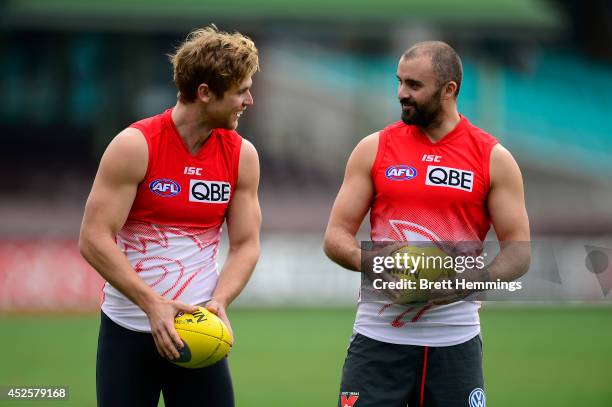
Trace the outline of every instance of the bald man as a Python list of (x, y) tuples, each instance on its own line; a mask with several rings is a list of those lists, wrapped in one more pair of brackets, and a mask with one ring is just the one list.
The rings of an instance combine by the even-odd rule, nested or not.
[[(522, 176), (513, 156), (490, 135), (471, 124), (457, 109), (457, 99), (462, 79), (461, 60), (453, 48), (443, 42), (431, 41), (414, 45), (401, 56), (397, 67), (398, 97), (401, 107), (401, 120), (364, 138), (356, 147), (349, 158), (344, 180), (333, 207), (326, 232), (324, 248), (329, 259), (350, 270), (367, 273), (362, 264), (362, 252), (355, 236), (366, 214), (370, 211), (371, 241), (395, 241), (407, 245), (418, 243), (433, 246), (460, 246), (461, 242), (476, 243), (480, 248), (491, 224), (500, 242), (500, 254), (485, 268), (464, 273), (477, 281), (512, 281), (527, 271), (530, 260), (528, 245), (520, 244), (530, 240), (529, 224), (524, 202)], [(480, 302), (463, 300), (471, 292), (454, 288), (431, 291), (428, 303), (403, 303), (393, 300), (360, 296), (355, 323), (343, 370), (338, 405), (344, 407), (485, 406), (485, 398), (479, 316)]]

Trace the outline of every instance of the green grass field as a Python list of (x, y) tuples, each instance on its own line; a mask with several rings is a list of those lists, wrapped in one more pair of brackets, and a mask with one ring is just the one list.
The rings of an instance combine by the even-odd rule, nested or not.
[[(612, 308), (492, 308), (488, 307), (481, 312), (483, 330), (488, 406), (553, 406), (612, 407)], [(354, 316), (354, 310), (276, 310), (236, 309), (230, 315), (237, 338), (231, 361), (238, 407), (308, 406), (313, 407), (335, 406), (340, 372)], [(0, 402), (0, 405), (95, 406), (95, 356), (98, 316), (43, 316), (12, 316), (0, 318), (0, 385), (66, 385), (70, 387), (70, 400), (61, 402)]]

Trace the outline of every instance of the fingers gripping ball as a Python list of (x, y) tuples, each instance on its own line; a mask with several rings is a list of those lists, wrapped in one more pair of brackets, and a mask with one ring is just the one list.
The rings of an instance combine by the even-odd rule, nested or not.
[(232, 339), (228, 329), (224, 323), (214, 314), (202, 307), (199, 307), (193, 314), (181, 313), (175, 318), (175, 327), (184, 344), (183, 348), (179, 350), (180, 358), (171, 361), (180, 366), (190, 368), (202, 368), (216, 363), (228, 355), (232, 346)]
[(455, 271), (453, 267), (452, 258), (446, 253), (437, 247), (432, 245), (424, 246), (412, 246), (408, 245), (397, 250), (391, 255), (395, 256), (399, 254), (405, 267), (399, 268), (395, 268), (391, 273), (401, 280), (414, 282), (411, 288), (402, 289), (398, 303), (423, 302), (429, 300), (429, 290), (421, 288), (421, 280), (431, 281), (435, 281), (446, 278), (451, 278), (455, 276)]

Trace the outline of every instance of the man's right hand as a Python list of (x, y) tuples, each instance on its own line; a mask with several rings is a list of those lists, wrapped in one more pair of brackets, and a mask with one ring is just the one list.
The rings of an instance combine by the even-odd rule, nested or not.
[(169, 300), (160, 296), (159, 298), (149, 305), (147, 307), (145, 311), (149, 320), (153, 337), (158, 351), (161, 356), (169, 360), (178, 359), (180, 356), (178, 349), (182, 349), (184, 345), (175, 328), (174, 323), (174, 319), (179, 312), (192, 313), (196, 311), (197, 307), (176, 301)]
[[(397, 282), (401, 279), (398, 276), (391, 273), (392, 270), (385, 269), (381, 272), (374, 272), (373, 269), (374, 257), (388, 257), (392, 256), (394, 252), (406, 246), (409, 242), (372, 242), (373, 246), (370, 250), (362, 250), (361, 272), (366, 275), (366, 276), (371, 283), (376, 279), (380, 279), (384, 282)], [(391, 302), (396, 303), (402, 299), (402, 290), (395, 290), (387, 289), (379, 291)]]

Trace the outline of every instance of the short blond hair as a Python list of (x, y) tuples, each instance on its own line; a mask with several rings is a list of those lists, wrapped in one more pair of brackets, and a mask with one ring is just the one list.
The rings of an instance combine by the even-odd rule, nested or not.
[(221, 97), (230, 87), (239, 83), (259, 70), (258, 50), (251, 39), (237, 32), (231, 34), (219, 30), (213, 23), (210, 26), (192, 31), (185, 40), (176, 50), (174, 54), (169, 55), (173, 68), (173, 78), (179, 93), (178, 97), (182, 102), (189, 103), (195, 101), (197, 94), (197, 87), (205, 82), (215, 95)]

